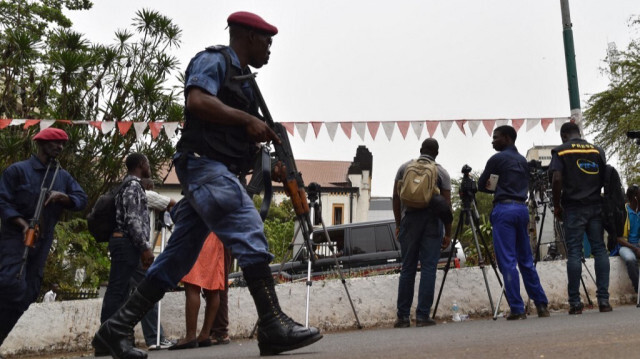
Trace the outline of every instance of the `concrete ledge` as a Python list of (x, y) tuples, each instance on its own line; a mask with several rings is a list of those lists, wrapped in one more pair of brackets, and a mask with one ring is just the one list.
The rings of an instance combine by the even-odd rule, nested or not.
[[(61, 351), (78, 351), (91, 350), (90, 341), (98, 328), (102, 299), (33, 304), (20, 320), (1, 348), (2, 355), (19, 355)], [(391, 324), (395, 319), (398, 274), (393, 275), (348, 279), (346, 283), (361, 323), (365, 328)], [(458, 302), (461, 312), (472, 316), (491, 315), (490, 306), (481, 268), (475, 267), (449, 270), (437, 315), (440, 318), (451, 318), (450, 306), (454, 299)], [(344, 288), (339, 280), (315, 281), (311, 288), (310, 323), (324, 331), (355, 328), (355, 319)], [(232, 288), (229, 294), (230, 334), (234, 337), (248, 336), (257, 318), (253, 301), (246, 288)], [(552, 309), (567, 308), (566, 260), (538, 263), (538, 272)], [(178, 338), (184, 334), (184, 293), (168, 293), (161, 302), (161, 318), (167, 337)], [(622, 261), (619, 257), (611, 257), (610, 291), (611, 305), (634, 303), (636, 297)], [(302, 283), (277, 285), (277, 290), (281, 306), (285, 312), (299, 322), (304, 323), (305, 313), (306, 285)], [(492, 267), (485, 267), (494, 304), (500, 293), (500, 288)], [(595, 284), (583, 267), (583, 277), (591, 298), (595, 303)], [(436, 285), (436, 296), (444, 273), (439, 270)], [(144, 346), (139, 324), (136, 329), (137, 340)], [(586, 264), (595, 277), (592, 259), (587, 259)], [(200, 324), (203, 320), (204, 300), (200, 312)], [(521, 288), (522, 297), (527, 299), (525, 290)], [(504, 311), (507, 307), (504, 299), (501, 307)], [(584, 303), (586, 298), (581, 290)]]

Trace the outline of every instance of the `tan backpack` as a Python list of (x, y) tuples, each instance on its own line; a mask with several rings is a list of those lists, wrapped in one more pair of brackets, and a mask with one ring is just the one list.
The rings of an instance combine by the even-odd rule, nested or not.
[(402, 180), (398, 181), (397, 189), (399, 197), (405, 206), (415, 208), (424, 208), (428, 206), (432, 196), (440, 193), (437, 184), (438, 173), (435, 161), (423, 158), (419, 158), (411, 161), (407, 166), (404, 172)]

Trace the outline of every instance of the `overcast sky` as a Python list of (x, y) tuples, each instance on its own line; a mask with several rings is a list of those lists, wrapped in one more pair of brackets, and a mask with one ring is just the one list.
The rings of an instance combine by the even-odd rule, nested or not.
[[(174, 52), (184, 69), (193, 55), (208, 45), (228, 43), (226, 16), (236, 11), (254, 11), (281, 31), (274, 37), (270, 62), (259, 71), (258, 82), (275, 121), (418, 121), (425, 120), (566, 117), (570, 114), (563, 46), (560, 0), (399, 0), (395, 1), (357, 0), (342, 1), (266, 0), (244, 1), (95, 0), (92, 11), (70, 13), (75, 28), (93, 42), (114, 43), (114, 30), (128, 27), (137, 10), (150, 7), (171, 18), (183, 31), (182, 46)], [(640, 14), (638, 0), (575, 0), (570, 3), (581, 101), (584, 105), (589, 95), (606, 89), (609, 80), (602, 73), (608, 42), (615, 42), (620, 50), (640, 34), (627, 26), (630, 16)], [(352, 161), (358, 145), (365, 145), (373, 154), (372, 195), (390, 197), (396, 169), (404, 162), (418, 155), (420, 144), (428, 135), (425, 128), (418, 140), (411, 129), (404, 140), (397, 129), (389, 142), (381, 127), (374, 142), (367, 132), (364, 142), (353, 132), (350, 140), (339, 130), (332, 143), (324, 127), (316, 139), (310, 126), (305, 141), (297, 133), (290, 139), (295, 156), (300, 159)], [(439, 127), (434, 136), (440, 143), (439, 162), (456, 178), (465, 162), (479, 172), (493, 152), (490, 137), (481, 126), (473, 137), (468, 130), (465, 137), (454, 124), (445, 140)], [(553, 145), (561, 143), (554, 124), (545, 133), (539, 125), (528, 131), (522, 126), (516, 144), (523, 156), (532, 145)]]

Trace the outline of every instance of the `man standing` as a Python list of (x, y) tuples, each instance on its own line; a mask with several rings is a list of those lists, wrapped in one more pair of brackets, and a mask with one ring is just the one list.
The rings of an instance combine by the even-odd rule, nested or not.
[(250, 73), (249, 66), (259, 68), (268, 62), (272, 38), (279, 31), (254, 13), (238, 12), (229, 15), (230, 46), (215, 46), (198, 53), (188, 65), (185, 76), (185, 127), (174, 157), (176, 171), (185, 196), (172, 210), (175, 226), (168, 245), (148, 271), (146, 276), (124, 306), (102, 325), (94, 337), (93, 344), (109, 350), (115, 357), (146, 358), (146, 353), (135, 348), (130, 338), (134, 325), (169, 290), (173, 288), (192, 267), (209, 232), (215, 232), (237, 259), (257, 308), (259, 320), (258, 343), (261, 355), (269, 355), (304, 347), (317, 341), (323, 337), (315, 327), (306, 328), (290, 319), (280, 308), (269, 264), (273, 257), (269, 250), (260, 216), (239, 180), (252, 165), (257, 143), (267, 141), (282, 142), (260, 117), (258, 107), (248, 82), (237, 77)]
[[(151, 177), (150, 167), (147, 157), (139, 153), (133, 153), (126, 158), (127, 175), (123, 180), (123, 185), (115, 196), (116, 212), (116, 225), (109, 241), (109, 251), (111, 259), (111, 265), (108, 284), (103, 301), (101, 315), (101, 323), (105, 322), (113, 313), (123, 305), (129, 296), (135, 283), (136, 274), (142, 278), (143, 274), (138, 274), (137, 270), (145, 271), (153, 261), (154, 257), (149, 241), (150, 227), (146, 193), (141, 184), (141, 180)], [(157, 321), (157, 311), (151, 311), (149, 317), (141, 322), (147, 345), (155, 343), (157, 330), (155, 321)], [(109, 353), (96, 348), (96, 355), (106, 355)], [(167, 348), (172, 343), (166, 343)]]
[(626, 220), (624, 228), (623, 237), (618, 237), (619, 251), (619, 255), (624, 261), (627, 268), (628, 274), (636, 293), (638, 293), (638, 282), (639, 278), (638, 263), (640, 256), (640, 208), (638, 199), (639, 189), (637, 185), (633, 185), (627, 188), (626, 194), (628, 202), (625, 206), (627, 214)]
[[(55, 159), (61, 152), (68, 137), (64, 131), (56, 128), (46, 128), (33, 137), (39, 151), (29, 159), (11, 165), (4, 171), (0, 181), (0, 346), (26, 309), (38, 298), (43, 276), (44, 267), (53, 240), (54, 228), (63, 210), (80, 211), (87, 205), (87, 196), (75, 179), (65, 170), (61, 168)], [(34, 248), (30, 248), (23, 273), (19, 276), (25, 246), (24, 241), (29, 224), (35, 213), (41, 188), (51, 189), (47, 193), (39, 224), (39, 234), (36, 238)]]
[(553, 149), (549, 171), (553, 174), (552, 185), (554, 212), (556, 218), (563, 221), (567, 251), (568, 294), (570, 307), (569, 314), (581, 314), (583, 309), (579, 292), (581, 273), (581, 260), (583, 248), (583, 237), (586, 232), (591, 247), (596, 275), (597, 295), (600, 312), (608, 312), (612, 310), (610, 305), (608, 292), (610, 264), (603, 238), (603, 229), (601, 188), (603, 188), (606, 159), (604, 151), (597, 146), (593, 145), (582, 139), (578, 125), (572, 122), (567, 122), (562, 125), (560, 133), (563, 144)]
[[(438, 260), (441, 248), (445, 248), (450, 245), (452, 215), (451, 210), (451, 184), (448, 172), (440, 165), (436, 163), (437, 173), (437, 186), (441, 195), (433, 197), (427, 208), (414, 208), (408, 207), (400, 200), (398, 182), (402, 180), (410, 161), (405, 163), (398, 169), (394, 183), (393, 196), (393, 210), (396, 223), (396, 234), (401, 246), (402, 264), (398, 287), (396, 328), (410, 327), (410, 311), (414, 294), (415, 277), (419, 260), (421, 268), (421, 273), (416, 314), (416, 327), (428, 326), (437, 324), (429, 316), (433, 301)], [(420, 160), (435, 162), (439, 148), (438, 142), (431, 137), (423, 141), (420, 151)], [(443, 221), (441, 217), (446, 219), (444, 225), (444, 241), (443, 238)]]
[(548, 301), (540, 282), (537, 272), (534, 266), (528, 231), (529, 215), (526, 203), (528, 188), (529, 173), (526, 159), (520, 154), (515, 146), (517, 134), (514, 128), (510, 126), (501, 126), (494, 129), (492, 146), (498, 153), (493, 155), (488, 161), (483, 172), (478, 181), (478, 187), (480, 191), (494, 193), (493, 208), (490, 219), (491, 220), (494, 249), (499, 268), (503, 276), (505, 295), (510, 307), (510, 313), (506, 320), (526, 319), (524, 303), (520, 294), (519, 269), (522, 276), (525, 288), (529, 296), (535, 303), (539, 317), (550, 317), (547, 307)]

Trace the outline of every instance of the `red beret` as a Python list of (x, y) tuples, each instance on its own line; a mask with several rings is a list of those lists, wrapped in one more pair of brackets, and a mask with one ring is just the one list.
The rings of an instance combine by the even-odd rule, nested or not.
[(55, 128), (46, 128), (34, 136), (32, 140), (49, 141), (68, 141), (68, 137), (65, 131)]
[(256, 30), (267, 34), (271, 36), (278, 34), (278, 29), (274, 26), (268, 23), (258, 15), (248, 12), (240, 11), (232, 14), (227, 18), (228, 25), (239, 25), (255, 29)]

